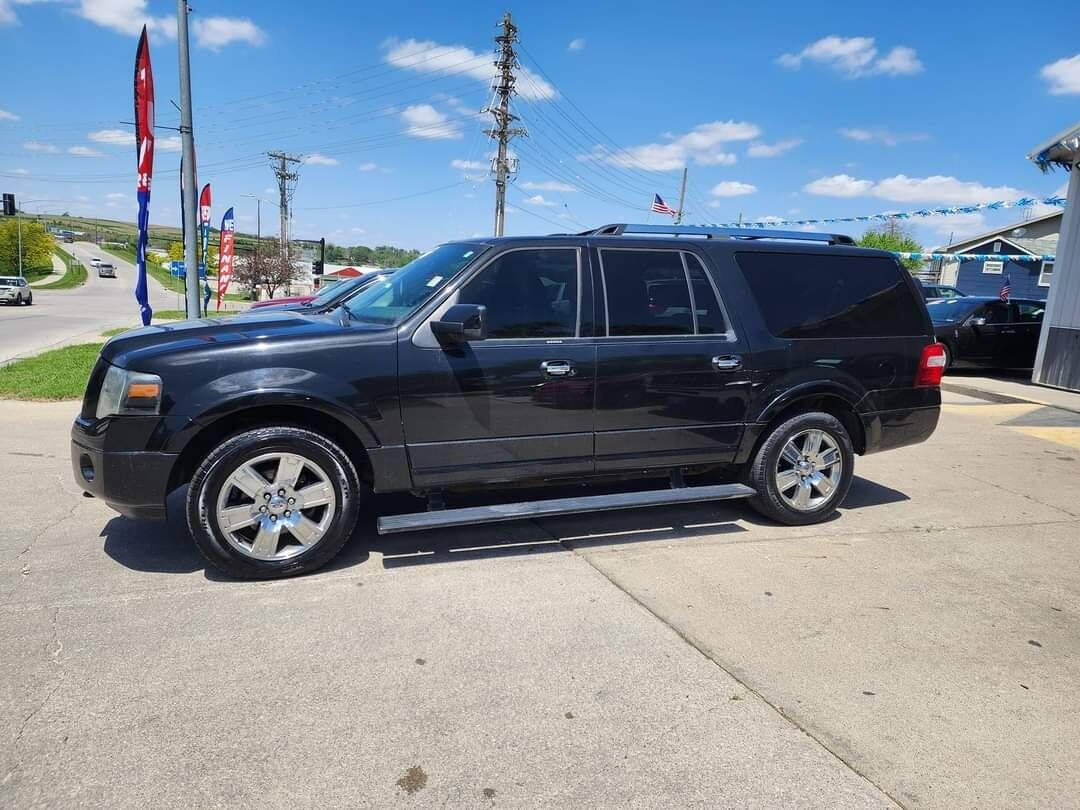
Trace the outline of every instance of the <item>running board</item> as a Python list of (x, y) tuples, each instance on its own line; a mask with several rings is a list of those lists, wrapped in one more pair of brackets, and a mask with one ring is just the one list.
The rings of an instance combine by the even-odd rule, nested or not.
[(736, 483), (729, 484), (650, 490), (602, 495), (564, 498), (441, 510), (380, 517), (378, 521), (378, 534), (389, 534), (410, 531), (529, 519), (569, 514), (743, 498), (753, 496), (756, 492), (748, 486)]

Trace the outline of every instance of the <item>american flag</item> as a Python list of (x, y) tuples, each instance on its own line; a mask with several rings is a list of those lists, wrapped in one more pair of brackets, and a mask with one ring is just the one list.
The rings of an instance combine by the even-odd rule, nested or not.
[(1011, 283), (1010, 278), (1007, 274), (999, 293), (999, 299), (1003, 302), (1009, 301), (1011, 293)]
[(678, 216), (678, 212), (666, 204), (658, 194), (654, 194), (654, 200), (651, 207), (652, 212), (664, 214), (668, 214), (674, 217)]

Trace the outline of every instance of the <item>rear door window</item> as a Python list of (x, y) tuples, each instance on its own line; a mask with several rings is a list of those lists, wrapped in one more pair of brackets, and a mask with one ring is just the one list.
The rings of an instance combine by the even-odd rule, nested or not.
[(1018, 302), (1016, 305), (1019, 315), (1019, 322), (1024, 323), (1041, 323), (1045, 312), (1045, 304), (1039, 303), (1034, 303)]
[(693, 293), (698, 334), (726, 334), (729, 330), (728, 323), (717, 295), (699, 259), (692, 254), (684, 253)]
[(680, 252), (668, 250), (616, 250), (606, 249), (600, 251), (601, 263), (606, 296), (609, 336), (685, 335), (694, 334), (693, 316), (688, 284)]
[(903, 268), (894, 260), (885, 257), (869, 256), (745, 251), (734, 254), (736, 261), (745, 276), (770, 332), (777, 337), (793, 339), (909, 336), (925, 334), (926, 328), (921, 311), (923, 305), (913, 297)]

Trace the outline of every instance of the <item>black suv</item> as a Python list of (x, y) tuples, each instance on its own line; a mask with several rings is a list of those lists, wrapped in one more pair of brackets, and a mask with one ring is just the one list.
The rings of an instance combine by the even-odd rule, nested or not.
[[(116, 337), (104, 345), (72, 432), (72, 462), (77, 483), (127, 517), (164, 518), (167, 493), (188, 483), (187, 520), (194, 540), (209, 562), (236, 577), (269, 578), (311, 571), (329, 561), (345, 544), (370, 494), (409, 490), (428, 499), (428, 511), (380, 518), (380, 532), (745, 496), (759, 512), (785, 524), (822, 521), (842, 503), (852, 481), (854, 456), (924, 441), (938, 424), (943, 356), (916, 283), (890, 253), (853, 247), (848, 236), (754, 230), (614, 225), (581, 234), (445, 243), (326, 315), (279, 312), (149, 327)], [(638, 491), (447, 509), (446, 495), (507, 485), (547, 486), (628, 478), (661, 479)], [(685, 477), (704, 473), (729, 482), (687, 487)]]

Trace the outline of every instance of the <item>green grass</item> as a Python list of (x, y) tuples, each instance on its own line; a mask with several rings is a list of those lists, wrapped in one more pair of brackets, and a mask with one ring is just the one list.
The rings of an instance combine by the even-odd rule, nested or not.
[(68, 346), (15, 362), (0, 368), (0, 398), (31, 400), (54, 400), (77, 399), (82, 397), (87, 381), (101, 348), (101, 342)]
[(86, 267), (77, 261), (67, 262), (67, 270), (58, 280), (47, 284), (35, 286), (34, 290), (50, 290), (71, 289), (80, 286), (86, 282), (88, 277)]

